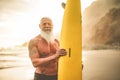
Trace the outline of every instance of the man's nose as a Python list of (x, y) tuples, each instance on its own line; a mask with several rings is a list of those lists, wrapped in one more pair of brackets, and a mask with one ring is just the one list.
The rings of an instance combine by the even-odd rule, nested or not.
[(49, 26), (49, 24), (46, 24), (47, 29)]

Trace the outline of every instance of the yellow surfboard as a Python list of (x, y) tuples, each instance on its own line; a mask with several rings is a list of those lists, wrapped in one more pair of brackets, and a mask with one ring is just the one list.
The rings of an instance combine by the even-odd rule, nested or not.
[(58, 70), (58, 80), (82, 80), (82, 26), (81, 15), (81, 11), (80, 0), (67, 0), (67, 1), (64, 14), (62, 27), (60, 39), (60, 44), (61, 48), (65, 48), (67, 51), (67, 55), (62, 57), (59, 59)]

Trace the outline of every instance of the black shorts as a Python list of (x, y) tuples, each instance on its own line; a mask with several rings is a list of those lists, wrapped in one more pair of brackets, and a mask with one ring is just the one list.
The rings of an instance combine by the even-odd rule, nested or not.
[(35, 73), (34, 78), (34, 80), (57, 80), (57, 75), (50, 76), (42, 74)]

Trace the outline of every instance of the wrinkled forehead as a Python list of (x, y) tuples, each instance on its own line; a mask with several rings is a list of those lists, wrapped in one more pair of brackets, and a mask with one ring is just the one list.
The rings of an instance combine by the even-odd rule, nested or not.
[(50, 18), (44, 17), (46, 18), (42, 18), (40, 22), (40, 24), (48, 23), (52, 24), (52, 20)]

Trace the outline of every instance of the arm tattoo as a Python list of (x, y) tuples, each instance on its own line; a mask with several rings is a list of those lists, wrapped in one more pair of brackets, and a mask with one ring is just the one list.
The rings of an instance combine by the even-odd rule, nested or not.
[(34, 54), (38, 52), (36, 50), (32, 50), (31, 49), (30, 54)]

